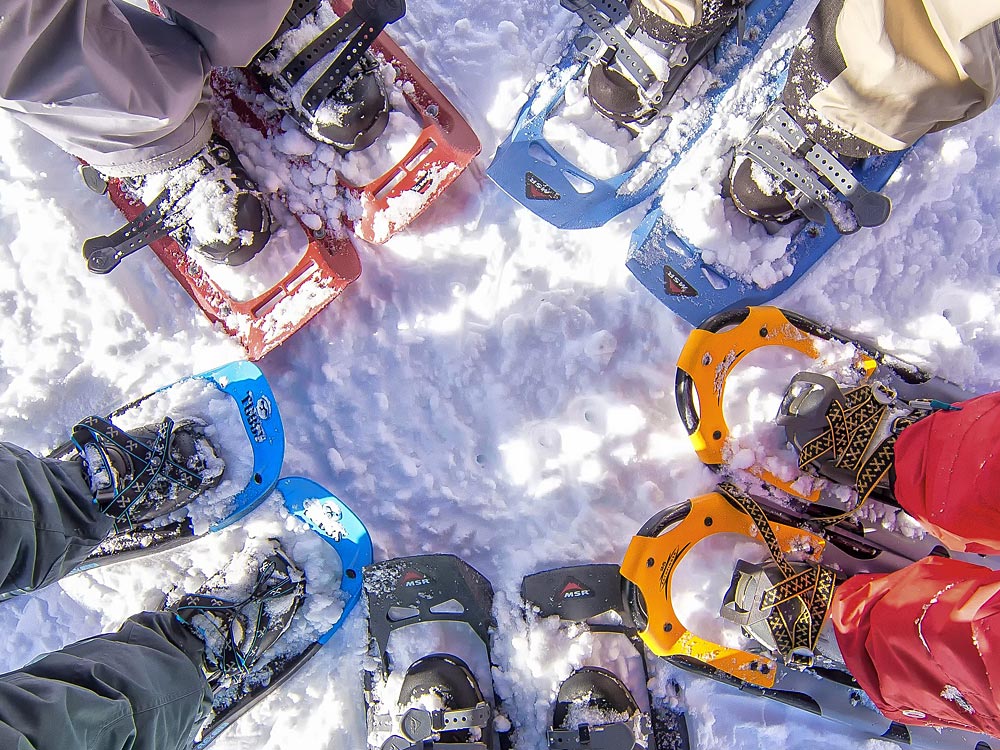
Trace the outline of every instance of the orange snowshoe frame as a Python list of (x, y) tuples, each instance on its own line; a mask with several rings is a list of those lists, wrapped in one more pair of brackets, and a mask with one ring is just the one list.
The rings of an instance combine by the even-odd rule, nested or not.
[[(860, 354), (853, 364), (864, 380), (884, 365), (908, 382), (917, 383), (929, 380), (930, 375), (869, 343), (857, 339), (792, 312), (773, 307), (750, 307), (722, 313), (709, 319), (691, 333), (678, 359), (675, 390), (677, 408), (699, 458), (711, 467), (720, 467), (725, 463), (723, 453), (729, 432), (724, 410), (725, 385), (730, 374), (745, 356), (763, 347), (778, 346), (794, 350), (814, 359), (820, 356), (815, 344), (819, 340), (832, 340), (855, 346)], [(783, 480), (762, 466), (754, 465), (747, 470), (768, 484), (799, 498), (814, 502), (820, 499), (820, 489), (804, 494), (792, 486), (796, 480)]]
[[(689, 663), (692, 659), (717, 669), (743, 682), (765, 688), (775, 685), (777, 663), (769, 657), (714, 643), (691, 632), (682, 624), (673, 607), (671, 585), (679, 563), (702, 540), (719, 533), (735, 533), (763, 543), (753, 518), (717, 491), (691, 499), (664, 511), (651, 518), (630, 543), (621, 567), (621, 575), (635, 587), (625, 593), (641, 638), (652, 652), (658, 656), (678, 658)], [(816, 563), (820, 561), (826, 543), (823, 538), (799, 527), (768, 521), (782, 552), (803, 554), (805, 559)]]

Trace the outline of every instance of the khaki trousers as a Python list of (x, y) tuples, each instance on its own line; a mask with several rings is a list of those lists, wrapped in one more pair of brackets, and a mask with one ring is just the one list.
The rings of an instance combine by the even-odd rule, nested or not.
[[(899, 150), (911, 145), (924, 134), (973, 118), (991, 105), (1000, 94), (1000, 0), (820, 0), (821, 4), (840, 5), (833, 32), (819, 35), (813, 43), (837, 46), (837, 50), (816, 50), (817, 55), (842, 59), (839, 73), (810, 100), (820, 115), (858, 137), (886, 150)], [(704, 0), (638, 0), (653, 12), (674, 24), (693, 25), (700, 22)]]

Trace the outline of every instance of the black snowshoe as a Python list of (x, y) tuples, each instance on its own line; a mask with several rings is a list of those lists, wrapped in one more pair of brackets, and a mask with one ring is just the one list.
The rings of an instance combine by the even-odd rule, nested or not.
[(105, 418), (90, 416), (73, 428), (73, 442), (79, 452), (97, 502), (102, 511), (115, 519), (115, 530), (119, 531), (172, 513), (219, 484), (224, 472), (224, 463), (205, 434), (204, 424), (192, 419), (184, 419), (176, 423), (168, 417), (158, 425), (147, 425), (132, 432), (121, 430)]
[(271, 549), (242, 561), (248, 568), (248, 584), (227, 585), (234, 575), (232, 565), (207, 582), (199, 591), (167, 602), (167, 606), (206, 643), (205, 673), (215, 697), (211, 715), (200, 731), (193, 747), (197, 750), (208, 746), (220, 732), (287, 679), (312, 651), (284, 654), (276, 653), (275, 645), (291, 626), (305, 599), (306, 593), (306, 577), (284, 553), (277, 541), (271, 541)]
[[(652, 692), (650, 671), (645, 649), (623, 604), (623, 582), (617, 566), (593, 564), (554, 569), (526, 576), (522, 584), (522, 595), (529, 616), (547, 617), (557, 615), (565, 624), (561, 631), (566, 638), (572, 637), (567, 626), (584, 625), (591, 633), (624, 637), (636, 651), (646, 689), (643, 709), (621, 678), (603, 666), (589, 665), (576, 670), (560, 685), (547, 738), (550, 750), (632, 750), (636, 748), (652, 750), (686, 750), (689, 745), (686, 721), (683, 713), (668, 702), (677, 695), (655, 698)], [(680, 692), (675, 683), (669, 683), (673, 692)]]
[[(405, 0), (355, 0), (353, 8), (337, 20), (331, 9), (319, 0), (296, 0), (271, 43), (260, 52), (252, 64), (253, 70), (274, 100), (291, 114), (311, 137), (346, 151), (364, 149), (373, 143), (386, 128), (389, 118), (388, 96), (379, 69), (379, 62), (368, 49), (384, 27), (399, 20), (405, 14)], [(298, 31), (313, 26), (318, 34), (303, 47)]]
[[(488, 581), (468, 565), (453, 555), (425, 555), (386, 561), (365, 567), (362, 579), (369, 608), (369, 628), (372, 655), (378, 666), (365, 673), (365, 694), (368, 725), (368, 745), (371, 750), (405, 750), (421, 748), (461, 746), (483, 750), (497, 750), (507, 745), (498, 732), (496, 699), (492, 692), (490, 630), (494, 625), (492, 615), (493, 591)], [(450, 652), (421, 656), (406, 666), (395, 664), (389, 649), (390, 635), (411, 625), (446, 622), (467, 624), (474, 634), (484, 670), (478, 673), (461, 657)], [(396, 682), (399, 672), (405, 669), (400, 683)], [(489, 686), (489, 693), (483, 693), (482, 685)]]
[[(246, 263), (259, 253), (270, 238), (271, 218), (267, 202), (247, 173), (230, 144), (218, 135), (213, 135), (209, 143), (190, 160), (171, 169), (152, 174), (119, 178), (120, 186), (127, 191), (136, 208), (130, 222), (109, 235), (91, 238), (85, 241), (82, 251), (91, 273), (108, 274), (126, 257), (170, 234), (184, 250), (196, 252), (207, 261), (235, 266)], [(195, 209), (208, 203), (228, 207), (214, 211), (213, 216), (226, 217), (209, 230), (209, 237), (200, 237), (191, 225)], [(80, 168), (84, 181), (95, 193), (104, 194), (109, 190), (109, 178), (93, 167), (85, 165)], [(155, 197), (143, 199), (141, 194), (152, 180), (161, 187)]]
[[(619, 125), (643, 124), (654, 118), (668, 103), (693, 68), (711, 52), (725, 33), (742, 17), (744, 0), (708, 0), (698, 23), (692, 26), (675, 24), (657, 15), (639, 0), (560, 0), (563, 7), (578, 14), (586, 25), (597, 36), (578, 41), (581, 54), (590, 58), (605, 47), (590, 69), (587, 87), (588, 97), (596, 110)], [(647, 61), (651, 55), (662, 58), (670, 69), (665, 80), (661, 80)]]

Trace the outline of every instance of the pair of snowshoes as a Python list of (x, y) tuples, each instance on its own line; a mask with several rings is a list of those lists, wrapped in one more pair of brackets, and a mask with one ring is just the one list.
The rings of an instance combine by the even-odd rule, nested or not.
[[(107, 179), (85, 165), (84, 180), (97, 192), (106, 192), (130, 223), (108, 236), (89, 239), (83, 249), (91, 271), (108, 274), (128, 255), (148, 245), (209, 318), (242, 344), (254, 361), (287, 339), (360, 276), (360, 260), (350, 236), (381, 244), (416, 218), (462, 173), (480, 149), (477, 137), (452, 104), (382, 30), (405, 13), (403, 0), (305, 0), (294, 5), (275, 37), (248, 69), (216, 69), (211, 76), (216, 135), (195, 159), (165, 183), (161, 176)], [(397, 126), (412, 120), (420, 134), (402, 160), (364, 184), (348, 180), (344, 163)], [(220, 201), (233, 209), (207, 221), (205, 207)], [(284, 118), (285, 111), (313, 141), (309, 150)], [(367, 175), (373, 168), (359, 155), (359, 166), (349, 171)]]
[[(162, 603), (206, 642), (206, 676), (215, 696), (211, 712), (195, 740), (194, 748), (206, 748), (236, 719), (285, 683), (339, 630), (361, 596), (361, 569), (373, 560), (372, 542), (364, 525), (348, 506), (315, 482), (298, 476), (279, 479), (284, 451), (284, 431), (275, 396), (260, 369), (248, 362), (237, 362), (182, 380), (126, 404), (103, 417), (88, 417), (75, 426), (72, 439), (54, 450), (49, 458), (72, 460), (79, 455), (100, 509), (115, 520), (110, 534), (71, 574), (166, 551), (234, 525), (270, 497), (279, 497), (285, 513), (297, 519), (294, 529), (286, 523), (280, 539), (247, 537), (242, 547), (220, 572), (193, 593), (170, 591)], [(330, 608), (326, 619), (301, 614), (310, 589), (320, 592), (335, 595), (343, 606)], [(308, 546), (304, 568), (295, 563), (289, 544)], [(10, 591), (3, 598), (29, 591)]]
[[(492, 690), (492, 665), (493, 591), (488, 581), (470, 566), (452, 555), (427, 555), (387, 561), (365, 568), (364, 587), (369, 606), (372, 668), (364, 674), (370, 750), (396, 750), (432, 746), (470, 746), (493, 750), (511, 747), (511, 725)], [(687, 734), (683, 716), (647, 694), (647, 709), (641, 710), (629, 687), (613, 671), (595, 665), (578, 668), (559, 686), (546, 743), (552, 750), (589, 748), (607, 750), (687, 748)], [(565, 638), (573, 637), (565, 628), (572, 626), (627, 640), (641, 662), (641, 685), (645, 686), (649, 677), (643, 647), (623, 613), (621, 579), (616, 565), (589, 565), (548, 571), (526, 577), (521, 591), (529, 621), (556, 615), (561, 619)], [(465, 627), (445, 630), (447, 652), (426, 654), (434, 638), (427, 625), (445, 626), (455, 622)]]

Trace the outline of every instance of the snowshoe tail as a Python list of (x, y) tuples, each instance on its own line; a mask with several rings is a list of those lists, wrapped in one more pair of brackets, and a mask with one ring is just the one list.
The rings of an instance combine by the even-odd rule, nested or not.
[[(637, 745), (655, 750), (686, 750), (690, 745), (685, 712), (647, 692), (649, 712), (641, 712), (633, 696), (619, 678), (604, 668), (586, 667), (576, 671), (560, 688), (548, 738), (550, 750), (580, 750), (602, 748), (606, 750), (630, 750)], [(584, 623), (592, 633), (620, 635), (626, 638), (639, 656), (648, 690), (651, 676), (645, 650), (624, 601), (624, 581), (617, 566), (609, 563), (565, 567), (536, 573), (523, 578), (521, 592), (524, 603), (541, 617), (556, 615), (566, 622)], [(595, 724), (585, 722), (570, 726), (567, 721), (582, 711), (585, 716), (595, 711), (613, 714), (614, 720)], [(574, 713), (573, 704), (580, 710)]]

